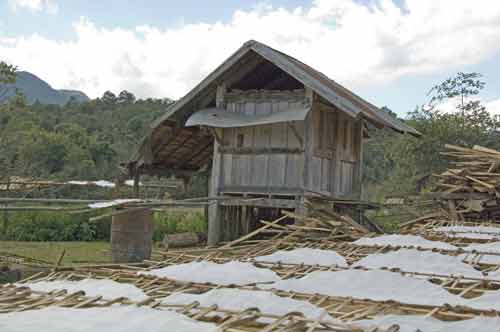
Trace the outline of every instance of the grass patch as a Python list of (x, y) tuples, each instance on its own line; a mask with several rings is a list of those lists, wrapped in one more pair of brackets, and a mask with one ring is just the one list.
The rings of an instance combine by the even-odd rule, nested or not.
[[(62, 262), (63, 265), (71, 264), (94, 263), (107, 263), (111, 262), (110, 244), (108, 240), (102, 241), (0, 241), (0, 254), (4, 253), (22, 256), (53, 263), (57, 261), (63, 250), (67, 250)], [(154, 223), (155, 230), (153, 238), (154, 241), (161, 241), (164, 235), (168, 233), (188, 232), (203, 233), (206, 231), (206, 224), (203, 213), (203, 209), (173, 209), (166, 212), (156, 212), (154, 215)], [(29, 225), (33, 227), (41, 226), (30, 220)]]
[[(9, 227), (2, 232), (2, 227), (0, 227), (0, 238), (3, 232), (4, 241), (0, 241), (0, 254), (5, 253), (27, 257), (55, 264), (63, 250), (67, 250), (61, 264), (107, 263), (111, 262), (109, 235), (111, 219), (89, 224), (85, 217), (69, 215), (62, 213), (37, 213), (12, 213), (9, 222)], [(158, 242), (163, 240), (165, 234), (184, 232), (206, 233), (206, 224), (203, 208), (176, 208), (154, 213), (154, 233), (153, 240)], [(90, 231), (92, 231), (87, 241), (77, 241)]]
[(65, 242), (44, 242), (10, 241), (0, 241), (0, 253), (5, 253), (23, 256), (48, 262), (55, 263), (64, 249), (67, 251), (63, 259), (62, 264), (93, 263), (106, 263), (111, 262), (110, 250), (110, 246), (109, 242), (81, 242), (77, 241)]

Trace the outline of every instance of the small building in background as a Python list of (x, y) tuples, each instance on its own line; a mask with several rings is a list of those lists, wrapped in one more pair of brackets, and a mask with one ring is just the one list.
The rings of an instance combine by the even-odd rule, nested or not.
[(402, 133), (420, 135), (417, 131), (366, 101), (314, 69), (294, 58), (256, 41), (248, 41), (186, 95), (170, 107), (166, 113), (153, 124), (152, 131), (143, 141), (136, 155), (127, 165), (129, 171), (136, 180), (142, 174), (175, 176), (187, 179), (203, 169), (210, 167), (209, 197), (216, 198), (209, 207), (208, 243), (212, 244), (233, 239), (251, 231), (259, 219), (274, 214), (280, 209), (289, 209), (304, 213), (304, 199), (308, 197), (320, 198), (326, 201), (360, 201), (362, 197), (362, 152), (367, 122), (379, 128), (386, 127)]

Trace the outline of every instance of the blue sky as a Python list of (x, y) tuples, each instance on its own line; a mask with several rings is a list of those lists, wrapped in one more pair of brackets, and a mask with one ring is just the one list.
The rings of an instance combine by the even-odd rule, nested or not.
[(494, 111), (500, 113), (500, 7), (498, 1), (434, 0), (320, 0), (312, 1), (298, 0), (242, 1), (216, 0), (208, 2), (210, 6), (200, 6), (201, 1), (117, 0), (100, 1), (62, 0), (0, 0), (0, 60), (8, 61), (41, 77), (55, 87), (80, 89), (95, 98), (108, 89), (116, 92), (127, 89), (142, 97), (168, 97), (179, 98), (246, 40), (256, 39), (290, 54), (313, 66), (378, 106), (386, 105), (402, 115), (428, 100), (426, 94), (430, 87), (459, 71), (477, 71), (483, 74), (487, 85), (481, 97)]
[[(11, 35), (30, 34), (37, 32), (59, 39), (70, 40), (75, 37), (75, 33), (71, 29), (71, 25), (82, 16), (90, 18), (97, 25), (109, 28), (119, 27), (126, 28), (133, 28), (139, 25), (147, 24), (164, 28), (172, 27), (182, 23), (188, 23), (228, 21), (236, 9), (253, 9), (259, 2), (250, 1), (218, 0), (210, 1), (210, 6), (200, 6), (200, 1), (192, 0), (174, 1), (164, 0), (131, 0), (127, 1), (115, 0), (65, 0), (57, 1), (58, 14), (56, 18), (52, 15), (47, 15), (43, 11), (23, 10), (19, 9), (15, 11), (10, 10), (12, 6), (9, 0), (3, 0), (0, 9), (0, 20), (3, 24), (1, 29)], [(280, 0), (271, 2), (274, 6), (281, 7), (294, 8), (303, 5), (311, 5), (304, 1), (293, 0), (289, 1)]]

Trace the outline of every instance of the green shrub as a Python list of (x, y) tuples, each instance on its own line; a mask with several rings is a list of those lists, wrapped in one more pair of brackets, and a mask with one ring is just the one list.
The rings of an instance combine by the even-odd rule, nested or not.
[[(0, 229), (2, 235), (1, 238), (5, 240), (22, 241), (84, 241), (109, 240), (110, 236), (111, 217), (94, 222), (89, 222), (89, 218), (95, 214), (69, 214), (58, 212), (37, 212), (20, 212), (10, 213), (8, 223), (0, 222), (0, 225), (7, 225), (6, 229)], [(203, 215), (199, 212), (194, 212), (190, 211), (183, 213), (174, 212), (162, 213), (156, 212), (154, 215), (154, 241), (161, 241), (166, 233), (191, 232), (201, 233), (205, 232), (206, 223)]]
[(174, 233), (187, 232), (204, 233), (206, 229), (206, 223), (203, 215), (198, 212), (189, 212), (181, 214), (177, 213), (157, 213), (154, 214), (154, 220), (155, 228), (153, 237), (154, 241), (161, 241), (165, 234), (170, 234)]
[(90, 241), (99, 239), (96, 235), (100, 235), (97, 230), (98, 228), (96, 223), (92, 223), (88, 221), (88, 215), (72, 215), (56, 212), (18, 212), (10, 214), (8, 223), (3, 236), (5, 240), (26, 241)]

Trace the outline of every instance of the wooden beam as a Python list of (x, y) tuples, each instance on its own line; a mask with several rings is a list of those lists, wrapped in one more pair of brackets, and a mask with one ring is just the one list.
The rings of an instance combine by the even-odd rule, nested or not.
[(141, 174), (139, 169), (138, 168), (134, 174), (133, 190), (134, 194), (135, 197), (139, 197), (140, 193), (140, 176)]
[(173, 175), (178, 177), (187, 176), (192, 176), (198, 173), (198, 170), (184, 169), (174, 169), (174, 167), (169, 165), (164, 165), (160, 166), (155, 165), (141, 168), (141, 173), (153, 176), (157, 176), (161, 177), (165, 176), (168, 177)]
[(183, 167), (193, 160), (197, 160), (195, 159), (200, 156), (206, 149), (210, 147), (213, 143), (214, 142), (210, 141), (208, 143), (204, 145), (199, 149), (197, 150), (186, 159), (181, 162), (177, 168), (182, 169), (182, 167)]
[(227, 248), (228, 248), (251, 238), (263, 231), (277, 224), (288, 217), (289, 216), (285, 215), (281, 217), (256, 230), (248, 234), (233, 241), (228, 243), (221, 247), (222, 249)]
[(191, 139), (196, 139), (196, 138), (198, 135), (198, 133), (193, 133), (187, 137), (178, 144), (172, 151), (169, 151), (169, 154), (172, 155), (174, 154), (180, 149)]
[(251, 198), (233, 199), (221, 202), (220, 204), (223, 206), (242, 206), (259, 207), (278, 208), (291, 209), (295, 209), (298, 203), (294, 199), (279, 199), (262, 197), (260, 198)]
[(243, 193), (254, 195), (267, 195), (265, 196), (274, 195), (286, 195), (299, 196), (303, 194), (304, 192), (303, 188), (297, 187), (285, 187), (263, 186), (224, 186), (219, 189), (220, 193), (234, 194)]
[(249, 155), (255, 155), (278, 154), (302, 154), (305, 150), (298, 148), (269, 148), (265, 147), (261, 148), (243, 147), (219, 147), (218, 151), (222, 154), (226, 154)]
[(304, 142), (303, 138), (298, 131), (294, 123), (290, 122), (287, 122), (288, 127), (290, 128), (297, 139), (298, 140), (301, 147), (304, 147)]
[(262, 57), (254, 53), (254, 56), (241, 59), (238, 65), (239, 69), (235, 71), (228, 72), (224, 75), (223, 80), (228, 88), (229, 88), (234, 84), (241, 80), (246, 75), (250, 72), (253, 71), (256, 66), (265, 61)]

